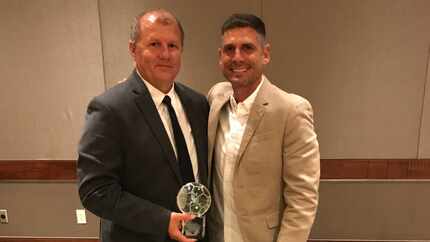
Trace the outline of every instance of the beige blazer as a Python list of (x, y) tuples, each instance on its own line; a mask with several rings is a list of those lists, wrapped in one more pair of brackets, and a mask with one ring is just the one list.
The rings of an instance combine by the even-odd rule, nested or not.
[[(316, 135), (314, 131), (312, 107), (307, 100), (297, 95), (287, 93), (272, 84), (265, 78), (252, 107), (239, 151), (237, 165), (234, 172), (233, 195), (237, 212), (239, 226), (245, 241), (252, 242), (286, 241), (302, 242), (307, 240), (315, 217), (318, 201), (318, 192), (320, 172), (320, 163), (319, 148)], [(214, 149), (220, 111), (232, 94), (231, 83), (223, 82), (215, 85), (208, 94), (208, 99), (211, 107), (208, 124), (209, 154), (209, 174), (211, 174), (214, 165), (213, 160)]]

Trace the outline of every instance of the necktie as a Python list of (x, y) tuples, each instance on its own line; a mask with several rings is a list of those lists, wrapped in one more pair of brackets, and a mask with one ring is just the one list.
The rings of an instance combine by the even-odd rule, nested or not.
[(183, 134), (181, 129), (174, 109), (172, 105), (171, 106), (171, 101), (170, 97), (166, 95), (163, 100), (163, 103), (167, 106), (174, 134), (175, 141), (177, 154), (177, 158), (183, 182), (186, 183), (194, 181), (194, 177), (191, 162), (186, 144)]

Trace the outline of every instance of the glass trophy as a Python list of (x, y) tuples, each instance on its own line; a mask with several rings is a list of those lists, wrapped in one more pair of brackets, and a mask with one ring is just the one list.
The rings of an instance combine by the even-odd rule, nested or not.
[(205, 235), (206, 220), (204, 215), (208, 210), (211, 204), (211, 196), (209, 190), (202, 184), (194, 182), (190, 182), (182, 186), (177, 195), (177, 203), (178, 207), (181, 212), (191, 214), (195, 216), (195, 219), (182, 223), (182, 232), (186, 237), (194, 239), (202, 239)]

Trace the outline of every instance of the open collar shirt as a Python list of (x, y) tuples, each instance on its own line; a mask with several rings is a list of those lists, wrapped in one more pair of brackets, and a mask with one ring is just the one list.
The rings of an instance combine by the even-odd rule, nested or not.
[(214, 200), (217, 217), (221, 220), (217, 225), (216, 231), (214, 236), (216, 242), (242, 242), (243, 240), (238, 224), (238, 220), (235, 207), (233, 193), (233, 187), (234, 173), (237, 161), (237, 157), (238, 153), (251, 109), (260, 88), (265, 79), (264, 76), (255, 91), (242, 102), (237, 103), (232, 95), (227, 103), (220, 112), (219, 127), (216, 135), (215, 156), (214, 193)]

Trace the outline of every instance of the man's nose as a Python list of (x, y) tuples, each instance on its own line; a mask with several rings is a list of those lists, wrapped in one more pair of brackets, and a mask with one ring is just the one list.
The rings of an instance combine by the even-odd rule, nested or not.
[(240, 48), (237, 48), (234, 50), (233, 57), (232, 59), (238, 61), (243, 60), (243, 56), (241, 51)]
[(169, 59), (170, 57), (170, 51), (167, 45), (162, 45), (161, 47), (160, 54), (160, 58), (165, 59)]

